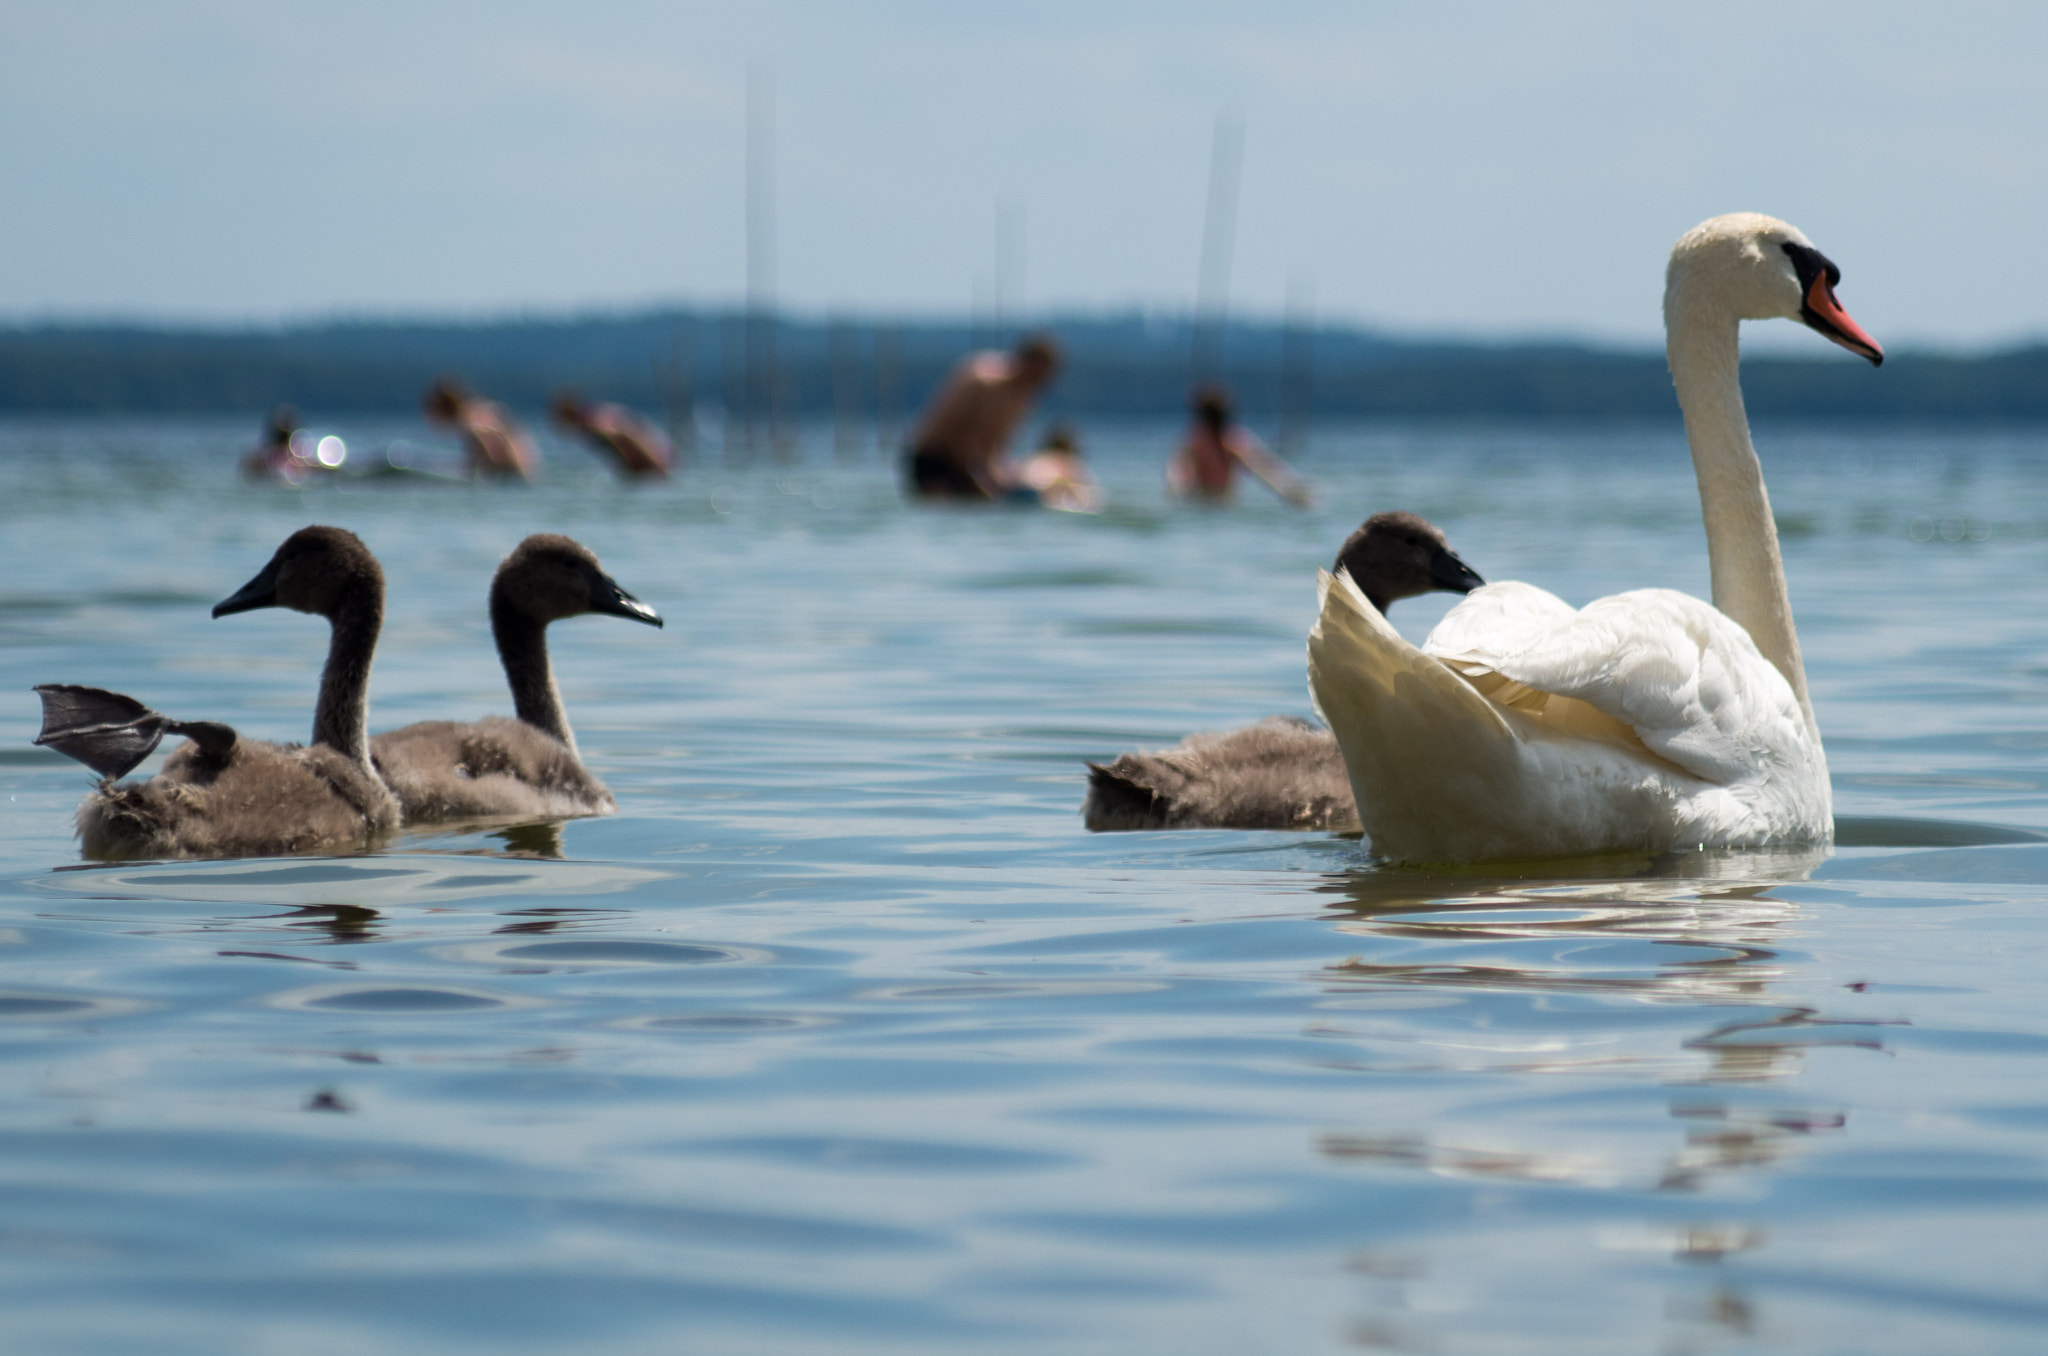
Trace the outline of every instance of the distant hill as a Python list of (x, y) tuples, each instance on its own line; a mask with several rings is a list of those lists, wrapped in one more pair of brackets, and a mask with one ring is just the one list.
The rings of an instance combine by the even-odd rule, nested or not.
[[(562, 385), (654, 410), (686, 404), (744, 410), (750, 401), (765, 420), (770, 402), (786, 417), (839, 414), (901, 426), (963, 351), (1005, 338), (958, 323), (763, 319), (752, 326), (738, 314), (652, 311), (638, 314), (477, 322), (343, 321), (240, 331), (61, 324), (0, 328), (0, 412), (258, 412), (284, 401), (316, 414), (412, 411), (426, 382), (445, 372), (532, 414)], [(1547, 343), (1497, 344), (1407, 341), (1359, 329), (1296, 331), (1245, 320), (1226, 328), (1221, 369), (1249, 417), (1372, 417), (1424, 420), (1669, 420), (1677, 413), (1661, 353)], [(1851, 359), (1754, 358), (1744, 365), (1744, 389), (1752, 416), (1764, 419), (2024, 423), (2048, 421), (2048, 344), (1970, 358), (1901, 352), (1879, 372)], [(1163, 415), (1184, 407), (1193, 341), (1191, 322), (1134, 314), (1048, 318), (1068, 354), (1067, 370), (1045, 405), (1052, 414)]]

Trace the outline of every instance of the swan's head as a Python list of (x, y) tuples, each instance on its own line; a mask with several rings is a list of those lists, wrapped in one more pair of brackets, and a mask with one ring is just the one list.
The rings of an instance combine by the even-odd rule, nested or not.
[(493, 613), (506, 608), (541, 624), (589, 613), (602, 613), (661, 627), (664, 623), (656, 611), (627, 592), (601, 568), (596, 556), (575, 540), (559, 534), (534, 534), (524, 539), (500, 565), (493, 582), (491, 596)]
[(1486, 582), (1449, 549), (1442, 531), (1419, 516), (1401, 511), (1375, 514), (1349, 537), (1337, 556), (1331, 572), (1348, 571), (1366, 597), (1382, 614), (1393, 601), (1435, 591), (1468, 593)]
[(1789, 223), (1757, 213), (1734, 213), (1710, 219), (1687, 232), (1673, 248), (1667, 272), (1665, 318), (1667, 333), (1675, 333), (1690, 315), (1711, 310), (1740, 319), (1787, 318), (1805, 324), (1833, 342), (1877, 364), (1883, 361), (1883, 348), (1848, 315), (1834, 295), (1841, 270)]
[(350, 531), (328, 526), (309, 526), (291, 534), (257, 575), (211, 610), (214, 618), (255, 609), (279, 606), (333, 618), (352, 600), (382, 600), (385, 580), (380, 566), (363, 542)]

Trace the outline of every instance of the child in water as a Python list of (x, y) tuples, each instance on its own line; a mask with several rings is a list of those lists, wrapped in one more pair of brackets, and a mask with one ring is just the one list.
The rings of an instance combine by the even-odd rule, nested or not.
[(1102, 500), (1100, 488), (1084, 462), (1076, 434), (1069, 425), (1057, 424), (1047, 431), (1042, 446), (1023, 462), (1017, 473), (1020, 485), (1036, 493), (1037, 501), (1045, 507), (1069, 511), (1094, 513), (1100, 511)]
[[(239, 465), (246, 479), (298, 486), (337, 470), (345, 453), (338, 437), (316, 440), (299, 428), (297, 409), (287, 404), (277, 406), (266, 420), (262, 442), (244, 456)], [(330, 446), (336, 451), (329, 456), (322, 445)]]
[(1313, 489), (1248, 431), (1234, 421), (1228, 397), (1220, 387), (1208, 386), (1196, 389), (1191, 406), (1194, 421), (1181, 446), (1166, 470), (1169, 491), (1176, 496), (1223, 502), (1231, 497), (1236, 470), (1242, 465), (1288, 502), (1304, 509), (1314, 505)]

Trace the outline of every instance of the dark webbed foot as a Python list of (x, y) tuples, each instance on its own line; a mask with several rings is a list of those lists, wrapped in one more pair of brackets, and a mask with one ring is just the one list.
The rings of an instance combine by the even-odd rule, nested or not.
[(34, 687), (43, 702), (43, 727), (34, 744), (53, 748), (85, 765), (108, 781), (118, 780), (151, 755), (166, 733), (187, 735), (212, 757), (224, 757), (234, 748), (237, 738), (231, 727), (213, 722), (180, 722), (165, 716), (124, 695), (82, 685), (48, 684)]

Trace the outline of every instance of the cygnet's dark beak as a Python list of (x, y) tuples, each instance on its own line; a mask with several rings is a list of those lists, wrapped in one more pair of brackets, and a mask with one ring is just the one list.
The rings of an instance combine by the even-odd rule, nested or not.
[(1484, 585), (1485, 581), (1453, 552), (1447, 548), (1440, 548), (1431, 561), (1431, 589), (1465, 594)]
[(210, 614), (216, 619), (226, 615), (278, 605), (276, 587), (279, 565), (274, 557), (258, 574), (229, 597), (216, 605)]
[(611, 577), (599, 571), (593, 571), (590, 586), (589, 611), (622, 617), (661, 628), (664, 622), (656, 611), (627, 592)]

